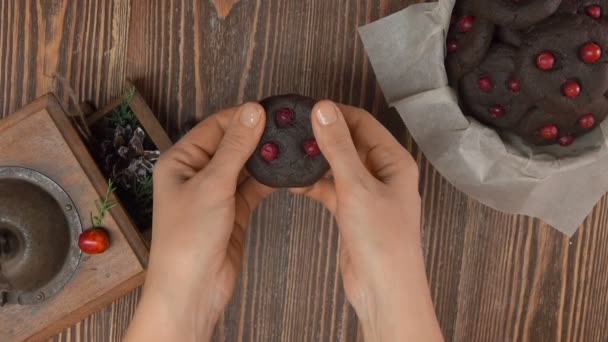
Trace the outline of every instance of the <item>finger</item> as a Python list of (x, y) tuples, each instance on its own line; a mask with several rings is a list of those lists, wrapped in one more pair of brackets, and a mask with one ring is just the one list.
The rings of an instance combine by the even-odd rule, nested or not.
[(242, 105), (236, 112), (231, 121), (213, 157), (203, 172), (201, 172), (201, 177), (215, 176), (213, 181), (236, 187), (239, 175), (247, 161), (255, 149), (260, 139), (264, 129), (265, 120), (264, 109), (259, 103), (250, 102)]
[(313, 108), (312, 123), (314, 134), (320, 148), (330, 165), (338, 187), (342, 184), (346, 185), (354, 183), (361, 183), (369, 175), (359, 157), (344, 117), (342, 113), (333, 102), (325, 100), (317, 103)]
[(346, 121), (349, 128), (357, 149), (362, 157), (365, 164), (373, 175), (385, 184), (392, 184), (404, 182), (411, 182), (412, 177), (417, 179), (418, 168), (414, 160), (409, 153), (394, 137), (388, 130), (369, 113), (363, 109), (342, 105), (338, 105), (343, 112)]
[(242, 183), (251, 177), (247, 171), (246, 169), (243, 169), (241, 173), (240, 173), (238, 177), (237, 184), (238, 185), (240, 186)]
[(417, 184), (419, 171), (418, 166), (407, 150), (400, 147), (375, 145), (367, 152), (366, 164), (371, 172), (383, 183), (389, 185)]
[(236, 112), (238, 107), (227, 109), (212, 115), (197, 125), (191, 130), (171, 148), (161, 156), (161, 158), (157, 164), (157, 168), (164, 174), (163, 178), (176, 178), (181, 181), (185, 181), (191, 178), (206, 166), (215, 152), (225, 132)]
[(335, 213), (337, 206), (337, 197), (334, 182), (327, 178), (322, 178), (313, 185), (308, 187), (300, 188), (290, 188), (289, 190), (291, 193), (304, 195), (312, 199), (322, 203), (330, 212)]
[(252, 178), (248, 178), (239, 186), (235, 195), (235, 220), (232, 232), (228, 240), (228, 244), (227, 253), (232, 253), (231, 258), (240, 264), (245, 242), (245, 236), (249, 225), (250, 215), (263, 199), (272, 193), (275, 189), (266, 186), (258, 182)]
[(235, 219), (241, 227), (247, 227), (251, 214), (264, 198), (265, 198), (275, 191), (275, 189), (262, 184), (252, 178), (246, 180), (238, 187), (236, 197), (237, 204), (236, 209), (236, 215)]
[(253, 178), (249, 178), (240, 185), (238, 189), (238, 193), (246, 200), (249, 210), (252, 211), (260, 204), (260, 202), (274, 192), (277, 190), (273, 188), (260, 183)]

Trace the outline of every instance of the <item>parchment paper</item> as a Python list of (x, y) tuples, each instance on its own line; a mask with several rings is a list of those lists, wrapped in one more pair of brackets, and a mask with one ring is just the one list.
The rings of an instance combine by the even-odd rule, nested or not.
[(444, 64), (446, 35), (455, 0), (439, 0), (438, 2), (412, 5), (397, 13), (360, 28), (359, 32), (381, 87), (390, 105), (396, 108), (413, 137), (434, 167), (449, 181), (462, 191), (486, 205), (503, 212), (529, 215), (543, 220), (565, 234), (572, 235), (594, 206), (608, 190), (608, 119), (594, 131), (567, 148), (553, 146), (540, 148), (527, 145), (520, 138), (510, 135), (499, 136), (497, 132), (464, 115), (460, 108), (454, 91), (448, 87)]

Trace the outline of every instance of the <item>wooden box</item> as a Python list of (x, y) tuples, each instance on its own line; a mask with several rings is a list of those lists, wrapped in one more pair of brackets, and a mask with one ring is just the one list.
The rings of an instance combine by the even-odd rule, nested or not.
[[(65, 327), (71, 325), (143, 283), (148, 257), (147, 247), (122, 206), (115, 206), (104, 219), (103, 224), (110, 234), (111, 245), (105, 253), (97, 255), (82, 255), (77, 269), (69, 282), (59, 293), (40, 304), (27, 306), (11, 305), (0, 308), (0, 341), (41, 340), (58, 332)], [(84, 229), (90, 227), (89, 213), (95, 210), (95, 201), (106, 193), (107, 181), (98, 168), (68, 117), (53, 95), (45, 95), (19, 111), (0, 121), (0, 166), (20, 166), (36, 170), (51, 178), (69, 195), (76, 206)], [(167, 138), (165, 142), (155, 141), (159, 148), (168, 148), (170, 142)], [(141, 105), (142, 99), (138, 94), (134, 99), (134, 106)], [(146, 129), (150, 132), (154, 130), (152, 122)], [(146, 125), (145, 119), (139, 118)]]
[[(164, 130), (139, 92), (131, 85), (134, 90), (133, 96), (131, 99), (129, 107), (138, 120), (148, 137), (161, 153), (169, 149), (173, 144)], [(124, 98), (119, 97), (98, 111), (85, 114), (86, 118), (86, 124), (90, 129), (101, 119), (112, 114), (115, 108), (119, 106)], [(138, 231), (141, 235), (148, 249), (151, 241), (151, 227), (139, 227)]]
[[(130, 108), (137, 118), (142, 127), (155, 145), (162, 152), (166, 151), (172, 146), (172, 142), (160, 124), (143, 98), (137, 90), (135, 91), (130, 104)], [(123, 98), (117, 98), (106, 106), (100, 110), (87, 116), (87, 125), (92, 126), (99, 120), (105, 116), (112, 113), (113, 110), (121, 104)]]

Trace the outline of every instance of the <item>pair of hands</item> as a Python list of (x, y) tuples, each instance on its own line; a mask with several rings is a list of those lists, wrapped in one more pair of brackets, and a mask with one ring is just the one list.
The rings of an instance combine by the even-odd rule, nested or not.
[[(127, 334), (127, 340), (174, 340), (187, 341), (210, 340), (215, 325), (232, 295), (242, 263), (245, 234), (252, 211), (273, 189), (259, 183), (242, 169), (256, 148), (265, 126), (264, 108), (256, 103), (245, 104), (216, 113), (198, 125), (161, 158), (156, 166), (154, 176), (154, 209), (153, 238), (148, 272), (142, 300)], [(333, 178), (323, 178), (311, 187), (290, 190), (322, 202), (336, 217), (341, 237), (340, 265), (346, 296), (360, 319), (366, 341), (442, 340), (434, 312), (426, 278), (420, 242), (420, 197), (418, 193), (418, 169), (414, 161), (385, 128), (364, 110), (321, 100), (313, 109), (311, 120), (315, 137), (332, 170)]]

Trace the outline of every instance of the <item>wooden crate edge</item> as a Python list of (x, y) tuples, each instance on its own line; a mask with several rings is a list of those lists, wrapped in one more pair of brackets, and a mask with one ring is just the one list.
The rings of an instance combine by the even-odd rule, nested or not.
[[(88, 150), (82, 141), (65, 112), (53, 94), (50, 93), (44, 96), (46, 100), (46, 106), (51, 117), (68, 142), (70, 148), (76, 156), (83, 169), (93, 184), (97, 192), (100, 196), (105, 193), (108, 186), (107, 181)], [(139, 260), (143, 268), (147, 268), (149, 254), (149, 250), (147, 245), (136, 226), (132, 222), (125, 209), (121, 204), (111, 209), (112, 214), (127, 241)]]

